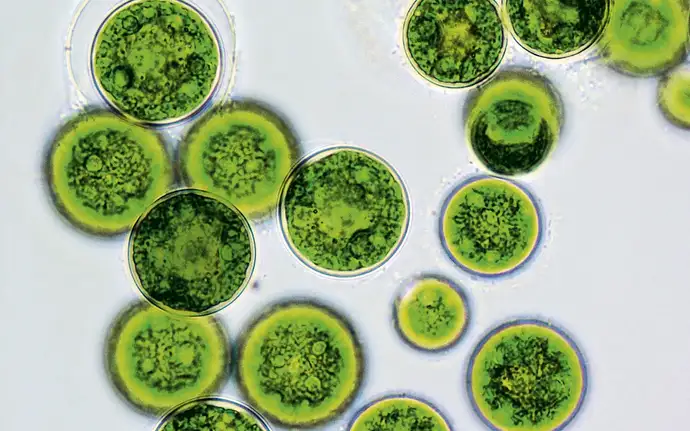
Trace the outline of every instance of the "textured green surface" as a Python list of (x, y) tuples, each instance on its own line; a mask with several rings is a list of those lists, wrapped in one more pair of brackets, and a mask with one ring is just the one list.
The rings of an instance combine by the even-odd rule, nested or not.
[(255, 416), (244, 409), (229, 403), (201, 401), (194, 401), (173, 412), (170, 416), (166, 418), (159, 430), (162, 431), (265, 431), (266, 428)]
[(658, 98), (660, 107), (668, 119), (678, 126), (686, 128), (690, 128), (690, 68), (687, 67), (676, 70), (660, 82)]
[(448, 431), (449, 427), (441, 415), (424, 402), (409, 398), (400, 397), (396, 398), (389, 398), (378, 401), (370, 406), (360, 414), (351, 427), (349, 431)]

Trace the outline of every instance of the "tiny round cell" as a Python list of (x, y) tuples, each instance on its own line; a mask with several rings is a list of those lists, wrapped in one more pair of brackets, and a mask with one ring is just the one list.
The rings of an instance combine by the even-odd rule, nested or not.
[(466, 139), (471, 152), (479, 165), (493, 174), (513, 177), (532, 173), (542, 166), (558, 143), (563, 117), (563, 110), (558, 93), (545, 78), (523, 70), (512, 70), (500, 74), (484, 87), (477, 89), (465, 107), (465, 128), (467, 135)]
[(169, 193), (158, 200), (137, 220), (129, 238), (129, 256), (130, 268), (139, 289), (146, 299), (161, 309), (181, 315), (207, 315), (223, 309), (238, 297), (248, 283), (254, 268), (255, 258), (255, 248), (253, 232), (246, 218), (231, 204), (210, 193), (194, 189), (183, 189)]
[(451, 259), (462, 268), (473, 274), (481, 276), (495, 276), (506, 275), (516, 270), (525, 263), (533, 253), (539, 241), (541, 225), (540, 214), (532, 197), (523, 189), (511, 181), (493, 177), (479, 177), (466, 182), (450, 195), (442, 212), (441, 227), (442, 242)]
[(53, 141), (47, 159), (46, 174), (54, 203), (58, 209), (73, 225), (86, 232), (97, 235), (111, 236), (122, 233), (130, 229), (142, 212), (158, 198), (168, 191), (173, 181), (172, 165), (160, 136), (154, 132), (130, 123), (108, 112), (92, 111), (77, 115), (62, 126)]
[(451, 431), (445, 418), (433, 407), (428, 403), (419, 399), (402, 395), (385, 397), (369, 404), (357, 414), (348, 431)]
[(416, 0), (408, 12), (403, 27), (403, 43), (407, 55), (413, 67), (421, 77), (435, 85), (448, 88), (461, 88), (476, 85), (489, 78), (492, 73), (496, 71), (505, 53), (507, 41), (497, 6), (493, 0), (459, 0), (455, 1), (435, 0)]
[(483, 338), (471, 356), (467, 378), (468, 391), (474, 410), (490, 429), (498, 431), (552, 431), (562, 429), (571, 422), (580, 409), (585, 396), (587, 385), (585, 363), (577, 346), (564, 332), (548, 323), (537, 320), (517, 320), (500, 325)]
[(416, 348), (429, 351), (436, 351), (446, 349), (454, 345), (461, 337), (468, 323), (468, 313), (467, 302), (459, 287), (450, 281), (436, 276), (424, 276), (412, 281), (395, 303), (395, 318), (396, 328), (406, 342)]
[(686, 129), (690, 129), (690, 66), (679, 68), (666, 76), (660, 81), (658, 93), (658, 102), (661, 109), (667, 119), (678, 126)]
[(350, 405), (361, 384), (364, 364), (360, 345), (353, 330), (345, 319), (324, 306), (305, 301), (294, 301), (273, 306), (255, 321), (246, 332), (240, 346), (238, 360), (238, 373), (241, 389), (250, 403), (271, 420), (286, 427), (307, 427), (325, 423), (339, 415)]
[(250, 406), (233, 400), (217, 397), (200, 397), (188, 401), (178, 406), (164, 416), (155, 429), (155, 431), (265, 431), (270, 431), (270, 427), (264, 418)]
[(299, 155), (299, 149), (294, 135), (285, 121), (267, 108), (255, 102), (235, 102), (229, 105), (218, 107), (207, 114), (196, 123), (181, 144), (178, 156), (180, 169), (187, 185), (206, 190), (224, 197), (250, 218), (261, 218), (275, 209), (278, 203), (280, 188)]
[(181, 120), (197, 112), (211, 96), (217, 84), (221, 63), (221, 53), (217, 37), (210, 24), (198, 11), (186, 3), (178, 0), (136, 0), (125, 3), (113, 11), (100, 28), (93, 44), (91, 68), (97, 88), (111, 106), (127, 117), (150, 124), (166, 124)]
[(281, 194), (280, 219), (284, 235), (291, 249), (299, 259), (313, 269), (328, 275), (341, 276), (351, 276), (360, 275), (378, 268), (390, 258), (399, 247), (407, 230), (409, 215), (408, 196), (401, 180), (393, 168), (377, 156), (364, 150), (351, 147), (339, 147), (319, 152), (302, 160), (291, 172)]
[(106, 347), (106, 364), (110, 379), (120, 394), (137, 409), (150, 414), (160, 414), (189, 399), (214, 392), (227, 380), (230, 361), (228, 337), (220, 322), (211, 317), (190, 319), (166, 313), (144, 302), (137, 302), (127, 307), (118, 317), (109, 332)]

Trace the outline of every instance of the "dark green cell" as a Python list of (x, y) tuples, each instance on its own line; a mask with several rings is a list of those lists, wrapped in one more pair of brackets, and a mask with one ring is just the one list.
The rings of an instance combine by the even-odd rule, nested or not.
[(136, 282), (143, 295), (155, 305), (167, 311), (188, 315), (201, 315), (213, 313), (225, 307), (239, 295), (247, 284), (253, 270), (255, 257), (253, 233), (246, 219), (235, 207), (213, 195), (195, 189), (185, 189), (170, 193), (158, 200), (135, 224), (129, 242), (130, 266)]
[(268, 424), (250, 407), (227, 399), (206, 397), (191, 400), (177, 407), (164, 417), (155, 431), (269, 431)]
[(323, 272), (335, 275), (355, 275), (369, 271), (383, 264), (397, 249), (406, 231), (409, 211), (406, 193), (399, 177), (388, 165), (376, 156), (355, 148), (337, 148), (318, 153), (301, 162), (289, 176), (281, 197), (281, 218), (283, 231), (293, 251), (310, 266)]
[(506, 41), (503, 27), (496, 4), (491, 0), (417, 0), (408, 12), (403, 29), (403, 38), (406, 52), (415, 70), (425, 79), (437, 85), (445, 87), (465, 87), (477, 84), (490, 76), (498, 67), (505, 53)]
[(86, 232), (102, 235), (114, 235), (129, 230), (142, 212), (169, 189), (173, 181), (172, 166), (160, 136), (153, 132), (132, 124), (108, 112), (94, 111), (75, 116), (62, 126), (54, 140), (47, 160), (46, 173), (55, 203), (60, 211), (73, 224)]
[(660, 81), (658, 93), (658, 102), (661, 109), (665, 116), (673, 123), (680, 127), (690, 129), (690, 67), (683, 67), (674, 71)]
[(348, 431), (450, 431), (450, 427), (440, 413), (427, 403), (417, 399), (401, 396), (395, 396), (381, 399), (371, 404), (362, 411), (351, 425)]
[(246, 332), (240, 348), (238, 368), (240, 384), (244, 394), (251, 404), (273, 421), (287, 427), (306, 427), (324, 423), (342, 413), (350, 404), (360, 385), (364, 365), (359, 344), (354, 333), (345, 320), (327, 308), (307, 302), (293, 302), (275, 306), (259, 318)]
[(216, 37), (208, 22), (196, 11), (181, 1), (173, 0), (137, 0), (127, 3), (115, 10), (100, 29), (95, 41), (93, 51), (93, 71), (98, 88), (111, 105), (131, 118), (148, 123), (166, 123), (181, 119), (195, 112), (210, 96), (215, 87), (220, 68), (220, 51)]

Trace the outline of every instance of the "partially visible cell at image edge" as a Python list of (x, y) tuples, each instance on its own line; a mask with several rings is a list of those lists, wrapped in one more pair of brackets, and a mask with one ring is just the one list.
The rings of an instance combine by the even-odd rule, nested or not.
[(669, 121), (678, 126), (686, 129), (690, 129), (690, 64), (677, 68), (672, 71), (659, 82), (658, 97), (658, 103), (663, 113)]
[(207, 431), (211, 430), (218, 431), (270, 431), (270, 427), (264, 418), (250, 406), (229, 399), (218, 397), (202, 397), (190, 400), (178, 406), (163, 417), (154, 431)]
[(412, 397), (400, 395), (401, 396), (388, 396), (371, 403), (356, 415), (349, 427), (349, 431), (416, 431), (420, 430), (433, 431), (450, 431), (450, 427), (444, 417), (432, 406), (428, 402)]

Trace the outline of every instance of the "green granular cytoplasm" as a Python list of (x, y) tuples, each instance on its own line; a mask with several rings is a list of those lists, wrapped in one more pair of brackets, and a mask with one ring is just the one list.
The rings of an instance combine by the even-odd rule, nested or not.
[(520, 322), (501, 326), (481, 342), (472, 358), (468, 376), (470, 396), (477, 411), (492, 428), (509, 431), (531, 430), (538, 431), (550, 431), (559, 429), (574, 417), (578, 410), (585, 392), (585, 376), (579, 353), (573, 344), (547, 324), (538, 322)]
[(563, 114), (562, 107), (558, 96), (545, 79), (522, 71), (512, 71), (502, 73), (485, 86), (477, 90), (476, 94), (466, 107), (466, 121), (467, 141), (472, 152), (481, 165), (493, 174), (508, 176), (524, 175), (533, 172), (543, 164), (558, 143)]
[(226, 332), (220, 323), (211, 317), (191, 319), (172, 315), (142, 302), (138, 302), (124, 310), (116, 320), (108, 336), (106, 355), (108, 373), (117, 390), (135, 407), (148, 413), (159, 414), (189, 399), (213, 392), (221, 386), (227, 377), (230, 359)]
[(690, 67), (676, 69), (660, 82), (658, 96), (658, 103), (664, 114), (672, 123), (684, 128), (690, 128)]
[(338, 275), (355, 275), (374, 269), (383, 263), (395, 252), (406, 231), (408, 215), (407, 196), (401, 181), (390, 167), (377, 157), (366, 152), (351, 148), (340, 148), (321, 152), (303, 161), (290, 175), (281, 197), (281, 219), (284, 233), (294, 252), (309, 265), (323, 272)]
[(72, 224), (89, 233), (103, 235), (113, 235), (127, 231), (146, 208), (169, 189), (173, 180), (172, 165), (160, 136), (153, 132), (132, 124), (108, 112), (93, 111), (75, 116), (61, 127), (54, 140), (47, 160), (46, 173), (56, 206)]
[(259, 218), (271, 212), (277, 205), (281, 186), (299, 156), (296, 139), (285, 122), (274, 113), (256, 103), (236, 102), (230, 105), (217, 108), (206, 115), (195, 124), (182, 143), (179, 154), (179, 163), (187, 185), (209, 191), (224, 197), (231, 202), (248, 217)]
[(92, 67), (97, 85), (109, 103), (124, 114), (139, 121), (155, 123), (171, 122), (182, 118), (196, 111), (212, 94), (219, 74), (220, 52), (217, 40), (210, 26), (200, 14), (182, 2), (174, 0), (139, 0), (126, 4), (114, 11), (101, 28), (96, 38), (93, 49)]
[(450, 428), (445, 420), (438, 412), (425, 402), (407, 397), (387, 397), (372, 404), (362, 411), (349, 428), (349, 431), (449, 431)]
[(268, 431), (268, 427), (254, 412), (239, 404), (218, 398), (202, 398), (189, 401), (170, 412), (161, 422), (155, 431)]
[(689, 15), (688, 6), (681, 0), (616, 0), (612, 5), (610, 22), (605, 31), (601, 42), (605, 58), (613, 67), (630, 75), (649, 76), (662, 73), (681, 61), (687, 55), (689, 34)]
[(444, 244), (454, 261), (467, 270), (482, 275), (500, 275), (511, 271), (527, 260), (536, 246), (539, 237), (540, 223), (537, 208), (528, 194), (516, 185), (508, 181), (489, 177), (474, 180), (464, 185), (450, 197), (442, 217), (442, 237)]
[(186, 189), (170, 193), (157, 201), (135, 224), (129, 242), (130, 266), (138, 286), (145, 297), (155, 305), (168, 311), (190, 315), (210, 314), (224, 308), (238, 296), (247, 284), (253, 270), (255, 256), (253, 234), (244, 216), (230, 204), (208, 193), (192, 189)]
[(497, 69), (505, 53), (506, 41), (504, 30), (496, 4), (491, 0), (417, 0), (408, 12), (403, 29), (403, 39), (407, 55), (416, 71), (425, 79), (437, 85), (445, 87), (465, 87), (477, 84), (487, 78)]
[(238, 360), (238, 372), (241, 387), (246, 397), (255, 408), (275, 422), (288, 427), (312, 426), (326, 422), (343, 412), (348, 407), (359, 388), (364, 365), (360, 346), (347, 322), (330, 310), (318, 305), (302, 302), (293, 302), (273, 307), (252, 325), (241, 344)]

